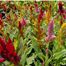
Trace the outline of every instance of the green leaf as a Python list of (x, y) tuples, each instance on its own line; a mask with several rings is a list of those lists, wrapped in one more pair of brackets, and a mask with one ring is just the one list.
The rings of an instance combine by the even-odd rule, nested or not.
[(32, 46), (36, 52), (37, 53), (41, 52), (39, 46), (38, 42), (36, 41), (35, 37), (33, 37), (31, 38), (32, 42)]
[(0, 13), (3, 12), (3, 9), (0, 9)]
[(42, 66), (42, 65), (38, 59), (35, 63), (34, 61), (35, 66)]
[(37, 54), (38, 57), (42, 60), (46, 59), (45, 58), (44, 54), (40, 52), (40, 53)]
[(53, 55), (54, 59), (58, 59), (57, 60), (66, 55), (66, 49), (61, 50), (63, 51), (57, 52)]
[(27, 58), (27, 65), (29, 65), (33, 63), (34, 61), (35, 55), (34, 53), (31, 57)]
[(59, 63), (62, 65), (66, 65), (66, 58), (62, 59), (63, 60)]
[(26, 61), (27, 57), (28, 56), (24, 53), (21, 58), (22, 58), (20, 62), (22, 65), (23, 66), (25, 66)]

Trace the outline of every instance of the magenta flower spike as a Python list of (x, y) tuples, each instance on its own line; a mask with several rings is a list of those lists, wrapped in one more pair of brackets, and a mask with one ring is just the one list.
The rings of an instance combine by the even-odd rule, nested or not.
[(52, 41), (55, 37), (54, 33), (53, 32), (54, 24), (54, 20), (52, 19), (49, 24), (48, 27), (47, 37), (45, 38), (46, 42)]

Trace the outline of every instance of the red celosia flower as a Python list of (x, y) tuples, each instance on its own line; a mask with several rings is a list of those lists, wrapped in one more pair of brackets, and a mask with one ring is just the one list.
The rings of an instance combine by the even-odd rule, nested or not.
[(58, 3), (59, 11), (61, 13), (63, 13), (64, 9), (63, 8), (63, 3), (61, 2)]
[(19, 23), (19, 29), (22, 30), (20, 29), (26, 25), (26, 21), (23, 17), (22, 19)]
[(8, 60), (14, 63), (14, 64), (18, 64), (18, 63), (20, 60), (20, 58), (15, 51), (15, 49), (10, 38), (9, 38), (8, 42), (4, 41), (6, 40), (0, 37), (0, 54), (2, 58), (0, 58), (0, 62), (5, 62), (3, 61)]
[(66, 11), (63, 7), (63, 2), (60, 1), (58, 4), (58, 13), (63, 16), (64, 19), (66, 19)]
[(49, 24), (48, 29), (47, 36), (45, 40), (46, 40), (46, 42), (52, 41), (55, 37), (55, 35), (53, 33), (54, 21), (53, 19), (52, 19)]
[(0, 48), (0, 55), (3, 50), (3, 47), (1, 45)]
[(13, 53), (15, 49), (12, 43), (11, 39), (9, 39), (6, 45), (6, 49), (8, 50), (9, 54), (12, 54)]
[(44, 11), (43, 13), (42, 9), (40, 9), (40, 12), (38, 16), (38, 22), (40, 22), (44, 15)]

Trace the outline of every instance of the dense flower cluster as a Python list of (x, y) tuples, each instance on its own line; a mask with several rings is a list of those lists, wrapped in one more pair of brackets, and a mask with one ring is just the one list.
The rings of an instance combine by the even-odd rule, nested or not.
[(15, 63), (13, 64), (18, 64), (18, 63), (20, 60), (20, 58), (15, 51), (15, 49), (10, 38), (9, 38), (7, 43), (5, 40), (5, 39), (0, 37), (0, 54), (2, 58), (0, 58), (0, 62), (4, 62), (6, 60), (10, 60), (8, 61)]

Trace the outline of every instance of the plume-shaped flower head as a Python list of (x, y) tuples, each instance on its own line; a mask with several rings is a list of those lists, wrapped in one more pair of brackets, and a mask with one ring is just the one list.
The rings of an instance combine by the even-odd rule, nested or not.
[(20, 57), (18, 56), (12, 43), (12, 41), (9, 37), (8, 42), (5, 41), (5, 39), (0, 37), (0, 52), (1, 58), (0, 59), (0, 63), (5, 61), (6, 60), (7, 60), (15, 64), (15, 65), (18, 64), (19, 60), (20, 62)]
[(63, 23), (60, 29), (60, 34), (61, 32), (62, 36), (66, 37), (66, 23)]
[(44, 15), (44, 12), (41, 8), (38, 16), (38, 23), (40, 23)]
[(58, 37), (57, 35), (59, 45), (62, 46), (60, 45), (64, 44), (66, 37), (66, 23), (63, 23), (58, 33)]
[(54, 33), (53, 32), (54, 24), (54, 20), (52, 19), (49, 24), (48, 27), (47, 37), (45, 38), (46, 42), (52, 41), (55, 37)]
[(62, 7), (64, 6), (63, 2), (59, 1), (58, 4), (58, 13), (63, 16), (64, 19), (66, 19), (66, 10)]
[(19, 20), (19, 29), (20, 29), (26, 25), (26, 21), (23, 17), (20, 22)]

